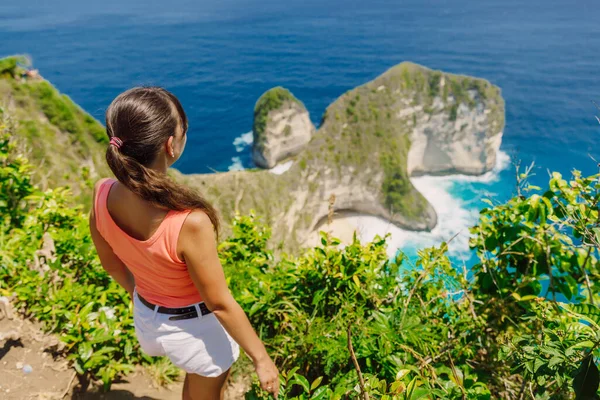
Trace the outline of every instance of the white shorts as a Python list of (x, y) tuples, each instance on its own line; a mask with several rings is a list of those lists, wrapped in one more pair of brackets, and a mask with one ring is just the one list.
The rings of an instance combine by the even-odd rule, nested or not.
[(134, 297), (134, 324), (137, 337), (143, 351), (151, 356), (167, 356), (173, 364), (187, 372), (207, 377), (216, 377), (227, 371), (237, 359), (239, 355), (239, 346), (224, 329), (214, 314), (201, 315), (197, 318), (173, 321), (169, 319), (172, 315), (158, 313), (143, 305), (135, 292)]

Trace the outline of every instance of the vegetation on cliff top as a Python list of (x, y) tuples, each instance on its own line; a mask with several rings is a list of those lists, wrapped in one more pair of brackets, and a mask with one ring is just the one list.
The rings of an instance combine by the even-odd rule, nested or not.
[[(282, 371), (282, 399), (367, 399), (397, 400), (420, 399), (597, 399), (599, 376), (595, 360), (600, 354), (600, 309), (594, 305), (600, 301), (599, 225), (600, 176), (582, 177), (577, 171), (569, 181), (554, 173), (545, 192), (519, 181), (519, 196), (481, 211), (479, 223), (472, 229), (471, 245), (479, 260), (470, 272), (452, 264), (446, 253), (447, 245), (421, 250), (414, 265), (400, 255), (393, 260), (387, 258), (385, 238), (363, 245), (357, 242), (342, 248), (334, 237), (322, 236), (322, 245), (298, 255), (276, 259), (267, 246), (271, 231), (253, 216), (235, 216), (231, 236), (218, 247), (232, 292), (250, 318)], [(0, 125), (0, 275), (0, 295), (8, 295), (23, 315), (39, 320), (65, 344), (60, 351), (83, 378), (100, 378), (108, 388), (114, 379), (132, 371), (135, 364), (166, 363), (143, 354), (134, 336), (131, 305), (127, 295), (100, 267), (88, 230), (87, 217), (64, 187), (42, 192), (30, 179), (34, 167), (20, 154), (11, 139), (12, 128), (5, 116)], [(245, 398), (264, 398), (256, 385)], [(558, 295), (571, 303), (558, 303)]]
[(7, 57), (0, 59), (0, 76), (6, 76), (14, 78), (25, 68), (31, 64), (30, 60), (26, 56), (19, 55)]
[(259, 98), (255, 106), (254, 111), (253, 134), (255, 143), (261, 143), (265, 140), (264, 131), (266, 127), (268, 115), (270, 111), (280, 108), (286, 101), (298, 103), (304, 108), (304, 105), (288, 90), (279, 86), (268, 90)]

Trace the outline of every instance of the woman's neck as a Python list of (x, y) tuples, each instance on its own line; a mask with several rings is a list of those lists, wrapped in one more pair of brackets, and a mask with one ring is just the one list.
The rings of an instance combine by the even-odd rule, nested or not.
[(165, 174), (166, 174), (169, 167), (170, 166), (169, 161), (165, 155), (161, 153), (150, 166), (149, 168), (153, 170), (158, 173)]

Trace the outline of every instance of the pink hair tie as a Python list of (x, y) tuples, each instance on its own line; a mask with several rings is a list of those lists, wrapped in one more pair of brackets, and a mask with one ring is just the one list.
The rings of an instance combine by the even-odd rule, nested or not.
[(123, 141), (119, 138), (115, 136), (112, 136), (110, 140), (110, 145), (114, 146), (118, 149), (120, 149), (123, 144)]

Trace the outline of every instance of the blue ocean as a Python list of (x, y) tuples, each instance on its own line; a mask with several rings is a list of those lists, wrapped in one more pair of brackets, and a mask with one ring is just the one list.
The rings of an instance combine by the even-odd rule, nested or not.
[(496, 170), (482, 177), (419, 178), (414, 184), (433, 201), (441, 222), (433, 233), (407, 233), (398, 246), (410, 253), (421, 246), (447, 239), (458, 232), (465, 233), (452, 250), (458, 255), (466, 251), (466, 229), (475, 222), (484, 196), (502, 201), (514, 194), (515, 175), (513, 163), (535, 164), (533, 183), (545, 185), (549, 171), (558, 171), (567, 176), (573, 168), (588, 174), (597, 173), (600, 150), (596, 144), (600, 131), (593, 100), (600, 102), (600, 3), (590, 0), (484, 0), (325, 1), (303, 0), (273, 1), (223, 0), (211, 2), (193, 0), (151, 1), (33, 0), (0, 5), (0, 55), (28, 53), (43, 76), (102, 122), (105, 108), (118, 93), (134, 85), (162, 85), (175, 93), (182, 101), (191, 123), (187, 151), (175, 167), (186, 173), (202, 173), (251, 167), (250, 144), (254, 103), (265, 90), (277, 85), (285, 86), (304, 102), (317, 125), (326, 106), (347, 90), (371, 80), (395, 64), (408, 60), (436, 69), (486, 78), (501, 87), (506, 103), (506, 124), (502, 149)]

